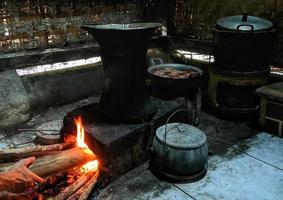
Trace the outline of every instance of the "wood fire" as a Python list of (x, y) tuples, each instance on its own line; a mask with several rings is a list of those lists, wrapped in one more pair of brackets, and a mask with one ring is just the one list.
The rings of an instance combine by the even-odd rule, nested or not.
[(27, 168), (32, 172), (45, 179), (45, 183), (27, 189), (23, 194), (29, 199), (50, 199), (54, 200), (73, 199), (87, 199), (97, 181), (99, 174), (98, 166), (99, 164), (97, 157), (87, 146), (84, 141), (84, 128), (81, 116), (74, 119), (76, 127), (77, 137), (75, 142), (68, 141), (64, 143), (44, 146), (38, 145), (34, 147), (11, 149), (4, 151), (0, 151), (0, 159), (10, 163), (0, 166), (0, 172), (5, 172), (12, 168), (14, 164), (9, 162), (32, 156), (37, 156), (36, 160)]
[[(89, 149), (88, 147), (84, 141), (85, 135), (84, 128), (81, 115), (80, 117), (76, 117), (74, 120), (76, 126), (77, 132), (77, 137), (76, 142), (77, 140), (77, 146), (83, 148), (85, 148)], [(83, 171), (87, 172), (92, 170), (96, 171), (98, 168), (98, 160), (94, 160), (87, 163), (81, 167), (82, 171)]]

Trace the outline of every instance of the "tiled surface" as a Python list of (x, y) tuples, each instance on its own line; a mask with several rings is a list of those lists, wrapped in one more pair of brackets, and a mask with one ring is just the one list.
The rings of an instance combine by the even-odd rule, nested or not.
[[(253, 138), (244, 142), (243, 143), (241, 149), (245, 149), (243, 151), (249, 155), (268, 163), (279, 168), (283, 170), (283, 139), (269, 134), (261, 133), (263, 134), (259, 134)], [(245, 147), (249, 147), (246, 150)]]
[(141, 200), (149, 200), (147, 199), (154, 200), (193, 200), (193, 199), (179, 189), (175, 187), (171, 187), (170, 189), (166, 190), (161, 193), (158, 192), (158, 188), (155, 188), (153, 191), (140, 195), (140, 197), (136, 199)]
[(209, 166), (207, 175), (201, 180), (195, 183), (179, 184), (174, 184), (163, 182), (152, 175), (148, 170), (146, 164), (140, 167), (123, 176), (111, 184), (99, 195), (98, 199), (134, 199), (138, 200), (143, 199), (168, 200), (166, 199), (209, 200), (283, 200), (283, 172), (282, 168), (283, 162), (283, 139), (265, 133), (261, 133), (254, 137), (230, 148), (227, 153), (220, 155), (216, 155), (209, 158)]
[(178, 186), (183, 190), (189, 194), (195, 199), (200, 200), (227, 200), (225, 199), (234, 200), (242, 199), (249, 200), (261, 199), (280, 200), (283, 198), (283, 171), (277, 169), (246, 155), (238, 155), (230, 160), (230, 155), (227, 154), (225, 157), (214, 157), (210, 159), (210, 164), (211, 166), (206, 177), (199, 182), (188, 184), (179, 184)]

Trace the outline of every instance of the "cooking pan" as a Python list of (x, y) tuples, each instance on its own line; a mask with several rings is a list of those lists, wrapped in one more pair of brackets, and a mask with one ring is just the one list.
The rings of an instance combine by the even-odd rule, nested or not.
[[(201, 87), (203, 71), (200, 69), (196, 67), (188, 65), (172, 63), (168, 63), (164, 64), (162, 63), (160, 64), (151, 66), (147, 70), (149, 74), (151, 85), (151, 91), (153, 96), (164, 99), (172, 99), (178, 97), (188, 97), (192, 96), (193, 97), (196, 92), (197, 89)], [(159, 76), (154, 74), (155, 69), (156, 70), (161, 70), (165, 68), (171, 68), (183, 71), (188, 71), (193, 72), (189, 77), (185, 78), (172, 78)]]

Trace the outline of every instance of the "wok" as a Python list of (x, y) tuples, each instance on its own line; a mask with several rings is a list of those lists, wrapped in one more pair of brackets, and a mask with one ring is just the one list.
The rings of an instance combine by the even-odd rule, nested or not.
[[(151, 83), (151, 91), (153, 96), (164, 99), (172, 99), (178, 97), (188, 97), (192, 96), (192, 98), (195, 94), (197, 89), (201, 87), (203, 70), (199, 69), (199, 68), (188, 65), (172, 63), (169, 63), (165, 64), (160, 64), (149, 67), (147, 70), (148, 71)], [(155, 74), (154, 75), (155, 70), (161, 70), (165, 68), (171, 68), (183, 71), (188, 71), (193, 72), (189, 77), (185, 78), (172, 78), (159, 76)]]

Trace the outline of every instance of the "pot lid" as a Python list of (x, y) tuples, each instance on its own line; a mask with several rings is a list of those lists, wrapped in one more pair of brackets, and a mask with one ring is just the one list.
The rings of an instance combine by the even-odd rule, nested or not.
[(219, 28), (224, 29), (238, 31), (236, 30), (245, 31), (262, 31), (267, 30), (272, 28), (273, 26), (272, 22), (269, 21), (258, 17), (252, 16), (246, 15), (248, 14), (244, 14), (242, 15), (230, 16), (219, 19), (216, 22), (216, 27)]
[[(194, 149), (198, 148), (202, 146), (206, 143), (206, 136), (204, 132), (203, 132), (199, 129), (193, 126), (187, 124), (181, 123), (168, 123), (167, 126), (166, 143), (167, 145), (175, 148), (190, 149)], [(164, 143), (165, 137), (165, 124), (157, 129), (156, 134), (157, 139), (161, 142)]]

